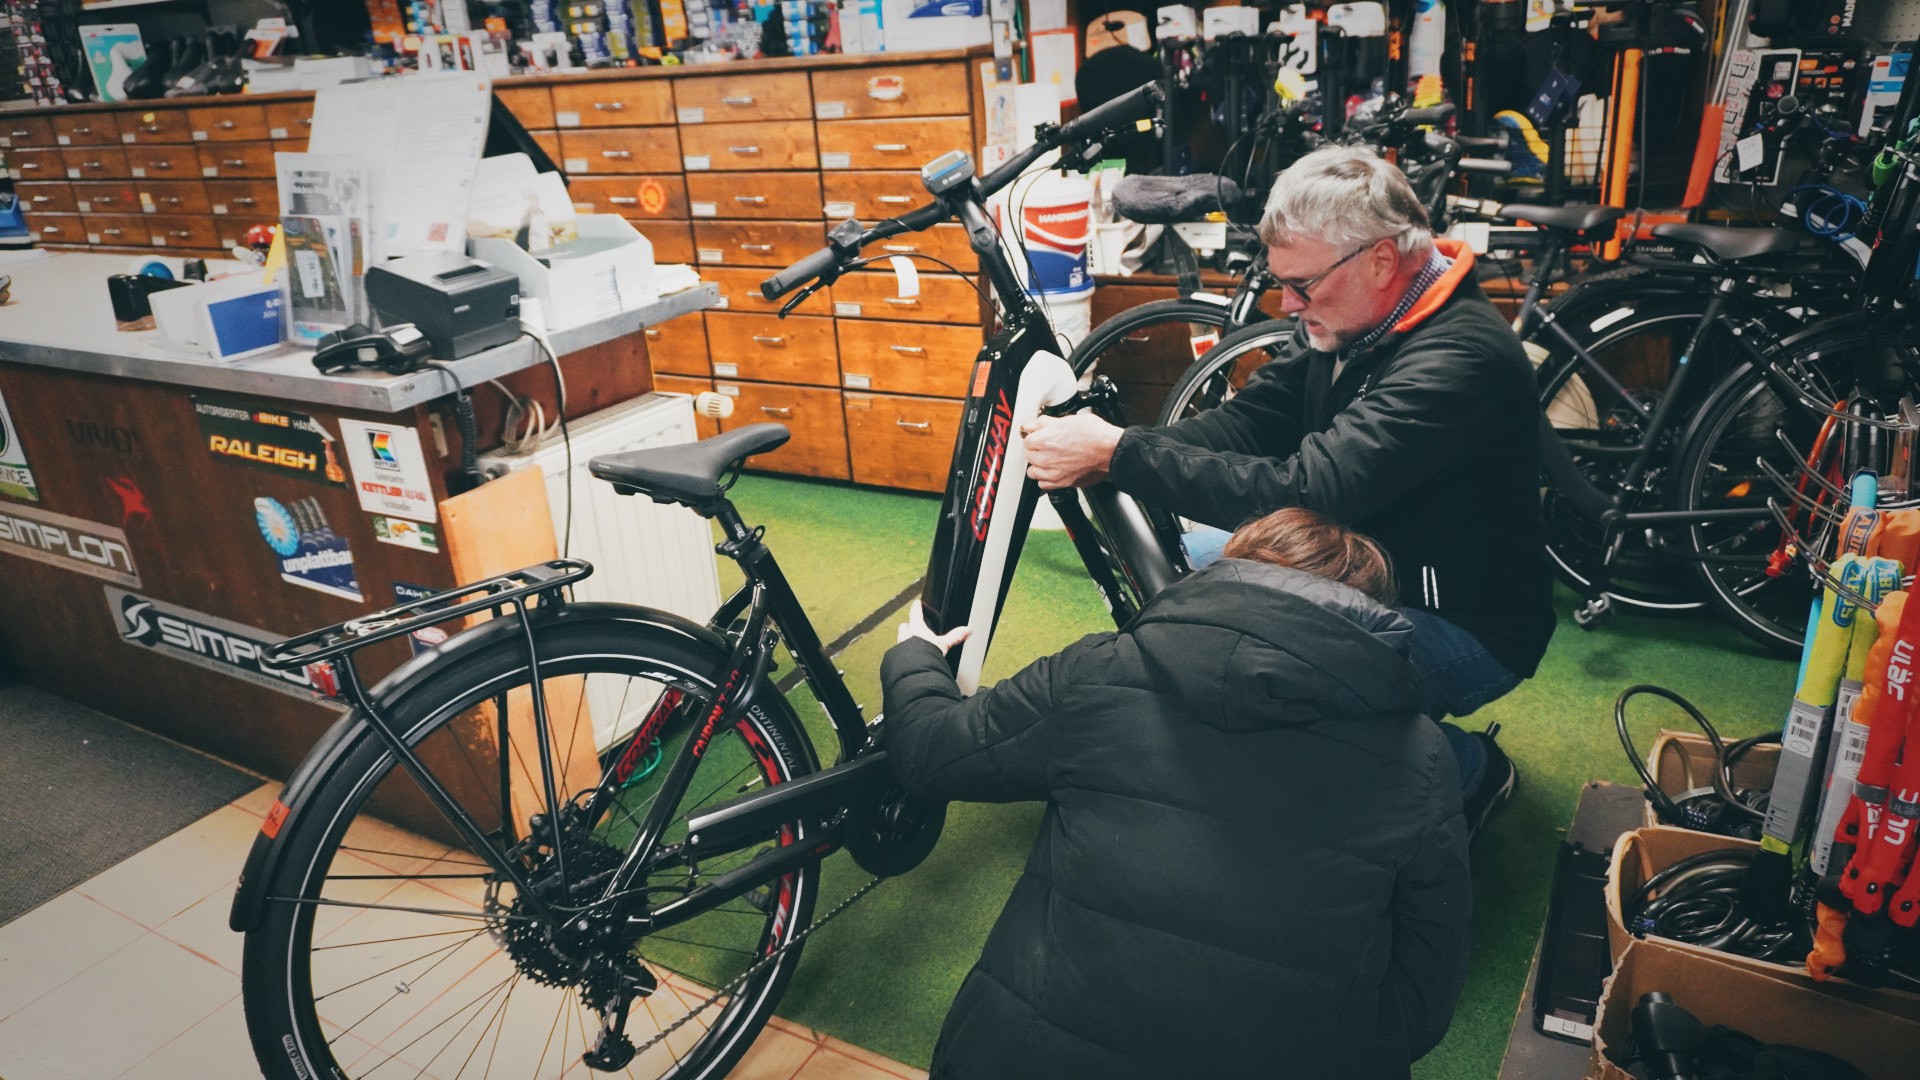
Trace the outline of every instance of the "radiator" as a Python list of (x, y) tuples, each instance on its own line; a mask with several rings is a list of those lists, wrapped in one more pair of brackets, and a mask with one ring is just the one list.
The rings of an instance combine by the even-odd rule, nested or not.
[[(688, 396), (653, 393), (570, 422), (573, 468), (566, 469), (566, 451), (557, 431), (529, 454), (482, 454), (479, 466), (490, 476), (537, 465), (544, 473), (558, 551), (565, 537), (569, 488), (572, 496), (571, 556), (592, 562), (596, 573), (573, 587), (576, 599), (635, 603), (666, 610), (704, 624), (721, 602), (710, 523), (685, 507), (658, 504), (642, 496), (618, 496), (610, 485), (589, 475), (586, 464), (598, 455), (691, 442), (699, 438)], [(597, 744), (603, 751), (642, 720), (655, 695), (597, 683), (586, 688)]]

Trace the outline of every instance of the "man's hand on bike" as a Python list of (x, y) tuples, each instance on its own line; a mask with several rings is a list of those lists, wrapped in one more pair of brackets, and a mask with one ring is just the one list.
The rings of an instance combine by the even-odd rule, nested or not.
[(970, 637), (970, 626), (959, 626), (943, 634), (935, 634), (926, 623), (923, 604), (917, 600), (909, 608), (908, 621), (899, 626), (897, 643), (917, 638), (931, 643), (944, 654)]
[(1027, 473), (1044, 490), (1057, 490), (1087, 486), (1107, 480), (1112, 457), (1123, 430), (1089, 412), (1081, 412), (1062, 417), (1041, 416), (1022, 430), (1028, 457)]

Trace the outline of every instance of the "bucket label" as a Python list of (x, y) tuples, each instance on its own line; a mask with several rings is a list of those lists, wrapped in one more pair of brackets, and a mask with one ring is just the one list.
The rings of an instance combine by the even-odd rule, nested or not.
[(1045, 293), (1078, 291), (1090, 287), (1090, 274), (1087, 255), (1090, 232), (1090, 206), (1085, 200), (1047, 205), (1028, 204), (1022, 208), (1022, 240), (1033, 269), (1033, 289)]

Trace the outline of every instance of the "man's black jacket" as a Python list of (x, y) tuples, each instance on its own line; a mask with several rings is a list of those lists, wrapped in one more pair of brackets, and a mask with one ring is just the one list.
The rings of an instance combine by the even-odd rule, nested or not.
[(1399, 1077), (1444, 1034), (1465, 976), (1471, 892), (1455, 759), (1437, 727), (1418, 713), (1416, 679), (1405, 657), (1411, 626), (1404, 617), (1343, 584), (1272, 564), (1226, 559), (1165, 589), (1124, 632), (1094, 635), (971, 698), (962, 698), (938, 650), (918, 639), (894, 647), (883, 663), (887, 744), (897, 779), (936, 800), (1049, 802), (1025, 869), (947, 1017), (931, 1069), (940, 1080), (1310, 1077)]
[(1112, 458), (1111, 478), (1122, 490), (1191, 519), (1228, 530), (1282, 506), (1315, 509), (1379, 541), (1393, 559), (1403, 604), (1439, 614), (1472, 634), (1504, 667), (1521, 676), (1532, 675), (1552, 633), (1551, 572), (1544, 550), (1537, 460), (1539, 415), (1533, 373), (1518, 339), (1472, 279), (1472, 251), (1443, 238), (1436, 242), (1455, 264), (1396, 326), (1333, 379), (1334, 355), (1307, 347), (1302, 334), (1297, 351), (1256, 371), (1244, 390), (1221, 407), (1166, 427), (1127, 429)]

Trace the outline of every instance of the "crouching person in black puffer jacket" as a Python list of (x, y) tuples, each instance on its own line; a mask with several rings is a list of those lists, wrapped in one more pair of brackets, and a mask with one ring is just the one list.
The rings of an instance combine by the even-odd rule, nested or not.
[(1422, 695), (1407, 659), (1408, 620), (1393, 611), (1393, 574), (1376, 544), (1303, 509), (1283, 509), (1242, 527), (1219, 562), (1167, 588), (1122, 632), (1093, 635), (971, 698), (961, 697), (943, 656), (965, 633), (934, 636), (915, 613), (883, 665), (887, 746), (899, 781), (932, 800), (1047, 801), (1047, 810), (1025, 869), (947, 1017), (931, 1064), (934, 1080), (1402, 1077), (1445, 1033), (1466, 973), (1470, 896), (1466, 839), (1454, 758), (1437, 726), (1416, 711)]

